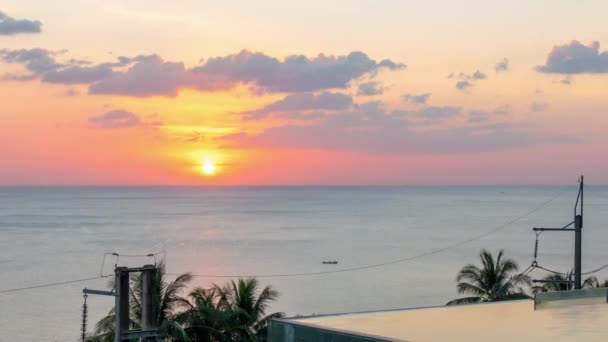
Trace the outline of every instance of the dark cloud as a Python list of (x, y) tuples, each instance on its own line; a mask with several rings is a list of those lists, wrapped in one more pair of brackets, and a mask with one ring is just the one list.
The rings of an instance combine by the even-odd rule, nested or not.
[(40, 48), (34, 48), (32, 49), (20, 49), (16, 50), (0, 49), (0, 59), (8, 63), (16, 63), (23, 64), (27, 70), (37, 75), (40, 75), (48, 71), (62, 67), (63, 65), (56, 62), (54, 57), (58, 52), (52, 52), (48, 50)]
[(476, 80), (482, 80), (487, 78), (487, 75), (484, 73), (478, 70), (472, 74), (468, 76), (469, 79)]
[(328, 89), (345, 89), (349, 82), (367, 74), (374, 74), (382, 69), (395, 70), (405, 68), (405, 65), (388, 60), (377, 61), (370, 59), (364, 52), (352, 52), (345, 56), (328, 56), (321, 54), (311, 59), (302, 55), (291, 55), (282, 60), (261, 53), (244, 50), (237, 54), (220, 57), (212, 58), (192, 70), (196, 72), (212, 76), (220, 77), (232, 82), (250, 83), (266, 91), (273, 92), (307, 92)]
[(62, 52), (55, 52), (39, 48), (29, 49), (12, 50), (4, 49), (0, 50), (0, 59), (6, 62), (23, 64), (30, 73), (27, 77), (16, 78), (13, 80), (31, 80), (37, 78), (41, 78), (43, 82), (63, 84), (85, 84), (97, 81), (111, 76), (113, 72), (111, 64), (103, 64), (87, 66), (91, 63), (85, 61), (72, 59), (65, 63), (58, 62), (56, 58)]
[(11, 35), (23, 33), (41, 33), (42, 24), (40, 21), (36, 20), (20, 19), (16, 19), (7, 15), (4, 12), (0, 11), (0, 35)]
[(102, 114), (98, 116), (91, 117), (88, 121), (95, 126), (101, 128), (115, 129), (116, 128), (128, 128), (146, 126), (157, 126), (163, 123), (158, 122), (150, 122), (144, 121), (137, 115), (131, 112), (123, 110), (113, 110)]
[[(257, 110), (242, 113), (244, 119), (251, 120), (264, 118), (273, 113), (284, 113), (283, 117), (290, 118), (302, 117), (302, 113), (295, 114), (292, 112), (314, 111), (331, 110), (329, 111), (344, 110), (349, 108), (353, 105), (352, 97), (348, 95), (340, 93), (323, 92), (317, 95), (310, 93), (297, 93), (288, 95), (284, 98)], [(284, 114), (291, 111), (289, 116)]]
[(311, 124), (291, 124), (270, 128), (258, 134), (250, 135), (239, 133), (226, 136), (222, 139), (234, 146), (243, 147), (261, 146), (279, 148), (328, 149), (380, 153), (470, 153), (501, 150), (543, 143), (568, 143), (577, 141), (568, 137), (558, 136), (542, 137), (526, 132), (523, 127), (505, 124), (468, 125), (464, 127), (419, 130), (409, 118), (419, 116), (418, 112), (387, 111), (381, 103), (374, 102), (355, 106), (349, 110), (326, 116), (322, 119)]
[(431, 120), (437, 120), (449, 118), (457, 115), (461, 113), (461, 107), (445, 106), (430, 106), (417, 111), (416, 115), (420, 118)]
[(456, 88), (463, 91), (473, 86), (473, 85), (470, 81), (466, 81), (464, 80), (462, 81), (458, 81), (455, 85)]
[(473, 123), (482, 123), (490, 121), (490, 119), (496, 116), (503, 116), (511, 114), (512, 110), (510, 105), (504, 105), (490, 111), (474, 110), (469, 112), (469, 117), (468, 122)]
[(548, 108), (548, 104), (544, 103), (535, 103), (537, 102), (530, 104), (530, 110), (533, 112), (540, 112), (545, 110)]
[(89, 94), (105, 94), (129, 96), (142, 97), (158, 95), (161, 96), (176, 96), (179, 89), (183, 87), (196, 88), (202, 90), (213, 90), (214, 86), (210, 83), (205, 86), (204, 81), (199, 81), (192, 76), (186, 69), (183, 63), (179, 62), (166, 62), (156, 55), (155, 57), (138, 61), (130, 67), (126, 71), (114, 73), (111, 77), (104, 79), (90, 85), (89, 90)]
[(183, 62), (167, 62), (157, 55), (143, 55), (132, 58), (120, 56), (116, 63), (106, 63), (99, 66), (123, 67), (128, 66), (127, 70), (114, 71), (102, 79), (91, 84), (89, 88), (89, 94), (104, 94), (139, 97), (156, 96), (176, 96), (180, 88), (188, 88), (203, 91), (209, 91), (226, 90), (232, 88), (235, 84), (224, 80), (220, 77), (203, 75), (186, 68)]
[(474, 73), (468, 74), (461, 72), (457, 75), (455, 73), (451, 73), (448, 77), (449, 79), (456, 78), (460, 81), (456, 82), (455, 86), (458, 90), (465, 91), (470, 88), (474, 86), (475, 82), (486, 79), (488, 75), (477, 69)]
[(563, 45), (555, 46), (549, 54), (544, 65), (539, 65), (534, 69), (540, 72), (564, 74), (597, 73), (608, 73), (608, 51), (599, 52), (600, 45), (597, 41), (593, 42), (586, 46), (577, 41), (572, 41), (571, 43)]
[(384, 90), (385, 90), (379, 83), (374, 81), (364, 83), (360, 84), (359, 83), (357, 95), (362, 96), (370, 96), (379, 95), (383, 94)]
[(159, 55), (144, 55), (133, 57), (120, 56), (113, 62), (95, 64), (85, 60), (69, 59), (64, 62), (59, 62), (58, 57), (61, 53), (39, 48), (25, 50), (0, 49), (0, 61), (22, 64), (33, 76), (26, 79), (39, 78), (44, 82), (62, 84), (89, 84), (89, 94), (106, 94), (130, 96), (175, 96), (180, 88), (188, 88), (204, 91), (226, 90), (240, 84), (249, 84), (255, 93), (272, 92), (307, 92), (346, 88), (350, 82), (364, 75), (372, 77), (381, 69), (395, 70), (405, 68), (405, 65), (388, 60), (377, 62), (361, 52), (353, 52), (345, 56), (333, 56), (319, 55), (314, 58), (297, 55), (290, 56), (282, 60), (259, 53), (244, 51), (237, 54), (213, 58), (194, 68), (188, 68), (181, 62), (164, 61)]
[(101, 65), (87, 66), (74, 65), (72, 66), (67, 66), (60, 68), (49, 70), (42, 75), (42, 79), (44, 82), (61, 84), (86, 84), (106, 79), (115, 74), (111, 66), (106, 64), (99, 64)]
[(496, 63), (494, 68), (496, 72), (501, 72), (508, 71), (510, 67), (509, 65), (509, 61), (507, 58), (503, 58), (503, 59)]
[(426, 104), (429, 98), (431, 97), (432, 93), (423, 93), (418, 95), (412, 94), (406, 94), (402, 96), (403, 99), (411, 103), (416, 104)]

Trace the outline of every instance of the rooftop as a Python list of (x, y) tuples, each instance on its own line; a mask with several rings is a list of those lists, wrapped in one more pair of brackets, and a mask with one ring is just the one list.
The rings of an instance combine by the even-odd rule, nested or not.
[(327, 336), (332, 336), (334, 341), (480, 341), (488, 342), (515, 341), (553, 342), (560, 341), (605, 341), (608, 334), (608, 307), (604, 288), (603, 296), (573, 299), (567, 295), (562, 300), (552, 301), (549, 305), (547, 299), (535, 310), (534, 300), (522, 300), (507, 302), (457, 306), (410, 309), (332, 315), (278, 320), (271, 323), (270, 341), (321, 341)]

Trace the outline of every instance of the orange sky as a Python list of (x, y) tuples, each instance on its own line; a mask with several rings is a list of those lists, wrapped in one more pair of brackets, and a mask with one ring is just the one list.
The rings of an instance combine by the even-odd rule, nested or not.
[[(62, 1), (43, 3), (27, 0), (0, 7), (0, 94), (0, 184), (192, 184), (196, 185), (317, 184), (494, 184), (571, 183), (581, 172), (596, 183), (608, 183), (608, 158), (603, 157), (608, 141), (606, 116), (608, 71), (607, 35), (603, 25), (608, 4), (594, 0), (580, 6), (541, 1), (530, 4), (521, 0), (499, 6), (472, 0), (459, 4), (439, 0), (423, 4), (411, 1), (286, 3), (272, 0), (255, 5), (240, 0), (214, 4), (185, 0), (178, 5), (160, 1)], [(200, 170), (204, 162), (214, 163), (215, 171), (209, 176)]]

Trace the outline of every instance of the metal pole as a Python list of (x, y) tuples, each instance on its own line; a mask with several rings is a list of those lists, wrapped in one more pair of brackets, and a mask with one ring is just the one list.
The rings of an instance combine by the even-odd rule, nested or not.
[(119, 342), (123, 341), (122, 336), (123, 332), (127, 332), (129, 329), (130, 318), (129, 320), (129, 273), (127, 267), (115, 267), (115, 285), (116, 289), (115, 306), (115, 336), (114, 341)]
[(583, 211), (584, 207), (583, 203), (584, 197), (584, 177), (585, 176), (581, 175), (580, 187), (581, 203), (580, 215), (581, 217), (581, 227), (582, 229), (583, 221)]
[(575, 258), (574, 269), (575, 285), (575, 289), (582, 289), (582, 277), (581, 273), (582, 267), (582, 239), (583, 217), (583, 195), (584, 179), (581, 175), (580, 184), (580, 214), (575, 216)]
[[(157, 270), (154, 265), (144, 265), (144, 268), (150, 268), (142, 271), (142, 331), (151, 330), (155, 330), (157, 327), (157, 313), (158, 301), (156, 285)], [(157, 341), (156, 337), (148, 337), (143, 339), (144, 342), (155, 342)]]
[(87, 319), (88, 312), (87, 303), (87, 299), (88, 295), (85, 293), (83, 296), (84, 300), (82, 312), (82, 317), (81, 338), (82, 342), (86, 342)]

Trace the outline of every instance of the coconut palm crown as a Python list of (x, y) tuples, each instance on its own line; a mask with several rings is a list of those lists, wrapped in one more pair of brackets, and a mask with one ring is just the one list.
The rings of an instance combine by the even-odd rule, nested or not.
[(495, 257), (488, 251), (484, 249), (480, 253), (481, 267), (473, 264), (466, 265), (459, 272), (456, 278), (458, 293), (467, 297), (457, 298), (447, 303), (447, 305), (463, 304), (500, 301), (530, 298), (524, 291), (524, 287), (530, 286), (531, 282), (530, 277), (526, 275), (518, 273), (519, 267), (514, 260), (504, 257), (504, 251), (500, 250)]

